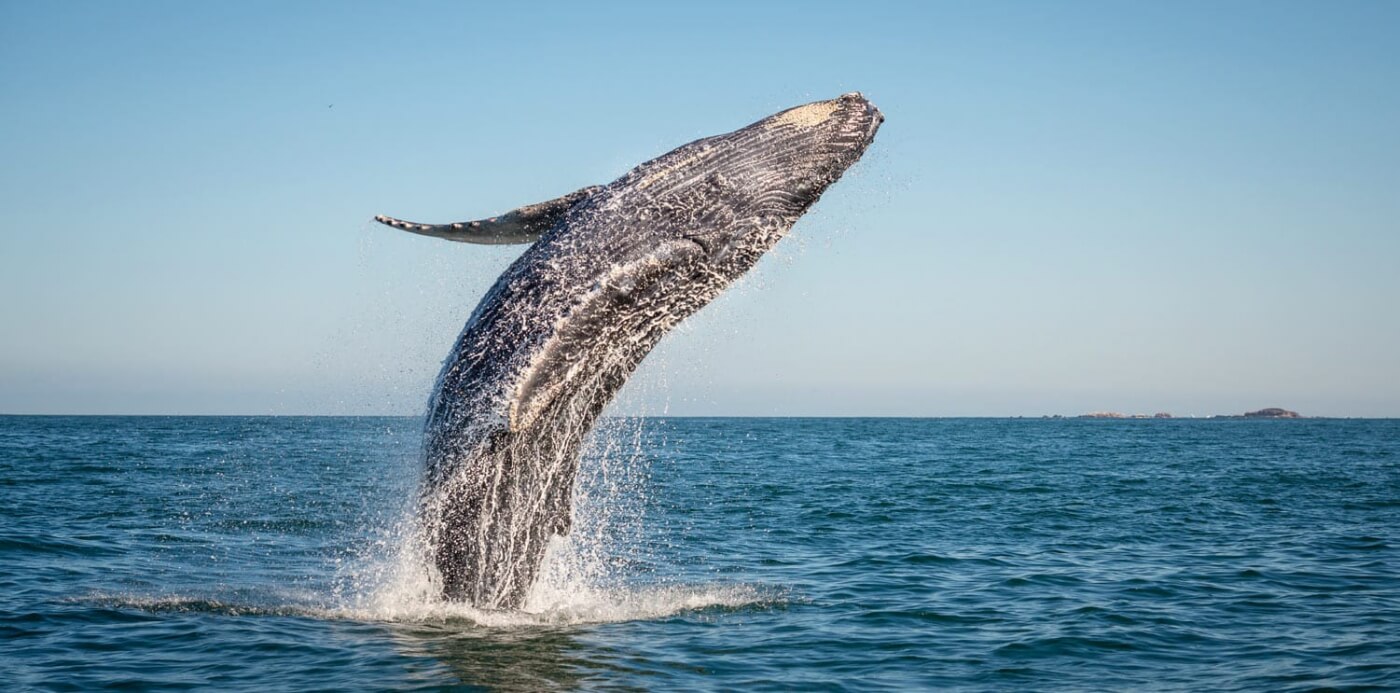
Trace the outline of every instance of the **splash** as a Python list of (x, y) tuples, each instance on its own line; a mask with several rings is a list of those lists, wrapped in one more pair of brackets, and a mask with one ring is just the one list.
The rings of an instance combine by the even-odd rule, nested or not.
[(400, 517), (379, 530), (360, 554), (345, 561), (331, 605), (315, 608), (307, 615), (358, 620), (417, 623), (459, 623), (488, 627), (589, 624), (664, 618), (687, 612), (721, 609), (765, 608), (786, 602), (783, 591), (740, 584), (684, 584), (637, 572), (640, 567), (655, 563), (644, 541), (648, 475), (647, 436), (643, 420), (634, 418), (603, 418), (584, 449), (572, 501), (574, 520), (569, 536), (551, 538), (537, 579), (519, 610), (482, 609), (460, 601), (444, 599), (420, 515), (412, 509), (400, 509)]

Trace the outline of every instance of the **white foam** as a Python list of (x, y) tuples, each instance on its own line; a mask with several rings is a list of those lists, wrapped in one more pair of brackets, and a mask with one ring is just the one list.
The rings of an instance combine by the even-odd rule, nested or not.
[(572, 625), (666, 618), (686, 612), (718, 608), (766, 607), (786, 601), (781, 591), (741, 584), (627, 584), (618, 579), (597, 546), (577, 536), (568, 539), (556, 538), (550, 545), (539, 579), (519, 611), (500, 611), (479, 609), (463, 603), (444, 600), (420, 543), (409, 538), (401, 543), (399, 552), (381, 567), (360, 573), (351, 589), (341, 591), (339, 606), (317, 610), (317, 616), (365, 621), (424, 623), (463, 622), (478, 626), (498, 628), (544, 625)]
[(361, 555), (345, 560), (329, 608), (317, 610), (317, 616), (367, 621), (435, 623), (459, 622), (486, 627), (509, 627), (599, 623), (666, 618), (687, 612), (718, 608), (764, 607), (784, 602), (782, 591), (741, 584), (689, 584), (652, 581), (639, 585), (635, 565), (652, 561), (643, 548), (646, 466), (643, 462), (643, 433), (639, 419), (602, 419), (583, 454), (573, 500), (573, 524), (569, 537), (554, 537), (549, 545), (536, 582), (520, 611), (490, 611), (445, 600), (413, 508), (403, 508), (397, 521), (387, 522), (374, 540), (367, 543)]
[(765, 596), (761, 590), (745, 585), (717, 585), (679, 586), (636, 587), (627, 589), (576, 591), (565, 599), (557, 598), (544, 602), (537, 601), (521, 611), (494, 611), (478, 609), (462, 603), (444, 601), (435, 597), (425, 599), (387, 601), (329, 610), (315, 615), (343, 619), (408, 623), (446, 623), (459, 622), (491, 628), (508, 628), (545, 625), (579, 625), (668, 618), (679, 614), (718, 608), (760, 607), (774, 604), (782, 600)]

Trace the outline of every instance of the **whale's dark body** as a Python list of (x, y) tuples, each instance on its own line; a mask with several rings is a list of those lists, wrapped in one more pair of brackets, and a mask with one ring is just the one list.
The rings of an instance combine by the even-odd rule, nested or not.
[(445, 597), (485, 608), (519, 608), (537, 575), (550, 535), (568, 533), (579, 449), (600, 413), (645, 356), (672, 327), (716, 297), (760, 258), (867, 148), (884, 117), (858, 93), (787, 110), (734, 132), (693, 142), (643, 164), (616, 181), (484, 221), (428, 226), (379, 216), (381, 222), (416, 233), (479, 243), (535, 242), (498, 280), (476, 309), (445, 362), (429, 407), (425, 443), (428, 469), (421, 512), (426, 539)]

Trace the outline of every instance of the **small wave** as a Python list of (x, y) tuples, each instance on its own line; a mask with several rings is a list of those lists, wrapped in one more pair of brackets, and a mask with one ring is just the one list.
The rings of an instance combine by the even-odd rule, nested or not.
[(88, 598), (74, 601), (91, 603), (110, 608), (125, 608), (160, 613), (206, 613), (230, 616), (263, 616), (322, 617), (330, 612), (324, 609), (304, 604), (260, 604), (243, 602), (237, 599), (175, 595), (151, 596), (98, 594)]
[(3, 533), (0, 537), (0, 554), (11, 552), (23, 552), (64, 556), (110, 556), (119, 554), (119, 551), (97, 539), (81, 537), (60, 538), (51, 536), (23, 536)]

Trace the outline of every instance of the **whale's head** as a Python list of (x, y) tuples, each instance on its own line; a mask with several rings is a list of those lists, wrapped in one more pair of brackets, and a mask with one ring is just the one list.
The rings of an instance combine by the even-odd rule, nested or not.
[(883, 113), (861, 94), (851, 93), (829, 100), (814, 102), (782, 111), (731, 133), (698, 140), (638, 167), (613, 184), (614, 201), (634, 216), (626, 231), (640, 252), (658, 240), (681, 239), (700, 245), (705, 259), (721, 265), (742, 257), (741, 265), (748, 265), (766, 250), (866, 151), (884, 119)]
[(728, 163), (738, 196), (747, 196), (756, 209), (771, 213), (801, 214), (860, 157), (872, 141), (884, 118), (877, 107), (857, 92), (788, 109), (724, 137), (719, 145), (733, 151)]

